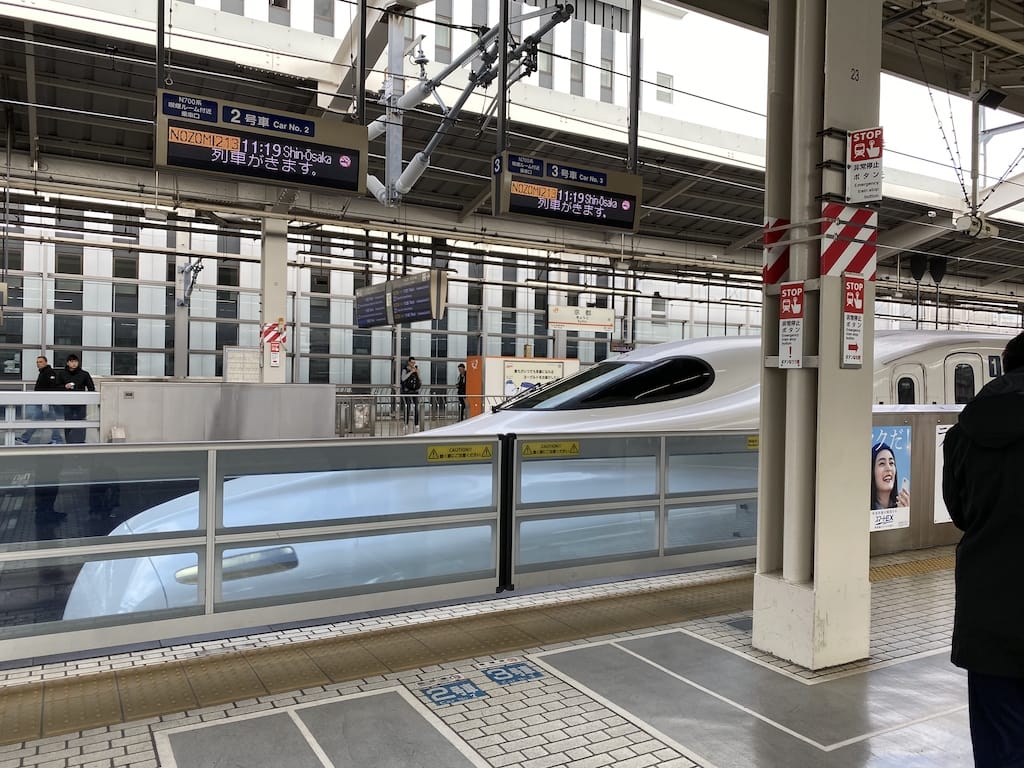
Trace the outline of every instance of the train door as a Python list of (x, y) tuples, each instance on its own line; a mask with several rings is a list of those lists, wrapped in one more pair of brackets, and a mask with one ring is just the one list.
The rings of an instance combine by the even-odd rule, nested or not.
[(918, 363), (904, 363), (895, 366), (891, 374), (890, 403), (903, 405), (924, 404), (928, 402), (925, 382), (924, 367)]
[(945, 402), (951, 404), (965, 404), (971, 401), (984, 383), (984, 360), (980, 354), (970, 353), (955, 353), (946, 357), (944, 365), (945, 395)]

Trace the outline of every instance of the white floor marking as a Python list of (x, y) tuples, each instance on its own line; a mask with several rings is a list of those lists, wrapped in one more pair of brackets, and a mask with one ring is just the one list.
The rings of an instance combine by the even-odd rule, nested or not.
[(660, 671), (664, 674), (677, 680), (691, 687), (779, 730), (795, 738), (823, 751), (827, 751), (827, 747), (761, 714), (675, 672), (653, 661), (618, 644), (613, 643), (619, 650)]
[[(576, 679), (555, 668), (544, 661), (540, 656), (547, 654), (579, 649), (575, 648), (567, 648), (536, 655), (527, 654), (528, 659), (542, 668), (555, 678), (561, 680), (634, 725), (643, 732), (648, 734), (668, 747), (675, 750), (701, 768), (719, 768), (716, 764), (712, 763), (708, 759), (676, 741), (647, 722), (638, 718), (630, 711), (622, 708)], [(593, 645), (602, 645), (608, 643), (602, 642)]]
[(461, 737), (403, 685), (395, 685), (386, 688), (357, 692), (326, 699), (302, 703), (206, 722), (191, 724), (154, 732), (154, 737), (161, 768), (178, 768), (169, 739), (169, 735), (286, 713), (299, 730), (324, 768), (335, 768), (332, 762), (299, 716), (298, 711), (328, 704), (389, 693), (396, 693), (437, 731), (476, 768), (490, 768), (490, 763), (475, 753)]
[(333, 763), (324, 751), (306, 725), (297, 714), (296, 708), (288, 708), (287, 713), (293, 723), (300, 732), (314, 754), (325, 768), (335, 768)]

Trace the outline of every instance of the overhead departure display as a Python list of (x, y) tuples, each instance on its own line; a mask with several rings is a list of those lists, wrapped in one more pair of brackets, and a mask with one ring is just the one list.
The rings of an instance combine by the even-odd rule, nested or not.
[(365, 328), (443, 318), (446, 308), (448, 274), (440, 270), (432, 270), (355, 290), (355, 320), (358, 327)]
[(387, 284), (383, 283), (355, 290), (354, 308), (355, 322), (358, 328), (367, 328), (391, 324), (387, 303)]
[(367, 139), (366, 127), (335, 120), (281, 112), (272, 113), (235, 103), (166, 91), (158, 91), (156, 162), (159, 167), (171, 169), (189, 169), (207, 173), (247, 178), (294, 187), (298, 186), (365, 194)]
[(514, 154), (506, 152), (494, 159), (494, 195), (498, 215), (513, 214), (559, 220), (570, 223), (636, 231), (639, 220), (638, 211), (642, 195), (642, 179), (636, 175), (571, 166), (545, 159)]

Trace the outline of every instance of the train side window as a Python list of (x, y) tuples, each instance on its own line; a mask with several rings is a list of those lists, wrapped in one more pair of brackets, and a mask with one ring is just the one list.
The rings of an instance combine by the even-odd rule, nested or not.
[(896, 388), (897, 392), (897, 404), (916, 404), (915, 381), (910, 377), (902, 377), (898, 379)]
[(971, 401), (974, 397), (976, 391), (975, 384), (975, 375), (973, 366), (966, 363), (960, 363), (955, 366), (954, 373), (954, 395), (955, 403), (960, 404), (965, 404)]

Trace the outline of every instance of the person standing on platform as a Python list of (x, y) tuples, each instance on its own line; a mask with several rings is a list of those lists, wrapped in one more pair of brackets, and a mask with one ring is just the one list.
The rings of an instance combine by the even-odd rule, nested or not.
[(457, 365), (458, 371), (458, 376), (456, 384), (456, 391), (458, 400), (459, 414), (459, 421), (464, 420), (466, 416), (466, 367), (462, 362)]
[[(34, 391), (57, 391), (61, 388), (57, 383), (57, 373), (49, 364), (46, 356), (40, 355), (36, 359), (38, 374), (34, 387)], [(58, 405), (49, 404), (29, 406), (32, 419), (44, 419), (43, 408), (49, 409), (45, 418), (51, 420), (59, 420), (62, 416), (62, 408)], [(27, 429), (16, 442), (26, 444), (30, 443), (38, 429)], [(63, 442), (59, 437), (60, 431), (51, 429), (49, 442), (54, 445)]]
[(421, 381), (415, 357), (409, 357), (405, 367), (402, 371), (400, 389), (403, 409), (404, 423), (408, 426), (410, 409), (414, 419), (414, 425), (419, 428), (419, 418), (418, 395), (421, 385)]
[[(95, 391), (95, 386), (90, 374), (80, 367), (79, 357), (72, 352), (66, 359), (65, 368), (57, 373), (57, 383), (59, 389), (69, 391)], [(64, 410), (65, 420), (84, 420), (86, 416), (86, 405), (65, 405)], [(66, 443), (85, 443), (86, 430), (82, 428), (66, 428), (65, 433)]]
[(955, 583), (956, 591), (951, 659), (954, 664), (967, 670), (969, 715), (973, 752), (977, 768), (1024, 766), (1024, 612), (1018, 606), (1024, 533), (1024, 332), (1010, 340), (1002, 353), (1003, 375), (989, 382), (962, 411), (956, 424), (944, 435), (942, 494), (953, 523), (964, 533), (956, 549)]

